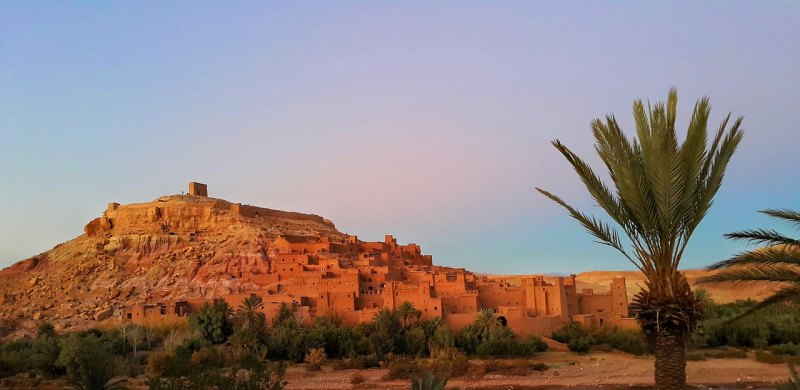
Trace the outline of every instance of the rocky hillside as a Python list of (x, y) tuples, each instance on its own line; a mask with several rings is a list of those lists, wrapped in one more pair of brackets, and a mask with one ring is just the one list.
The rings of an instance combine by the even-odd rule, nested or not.
[(251, 282), (235, 277), (242, 272), (264, 270), (269, 266), (268, 258), (274, 254), (273, 240), (280, 235), (303, 236), (329, 236), (333, 241), (344, 237), (330, 222), (318, 216), (245, 206), (203, 196), (175, 195), (162, 197), (148, 203), (121, 205), (111, 203), (103, 215), (86, 224), (85, 234), (43, 253), (10, 266), (0, 272), (0, 328), (6, 333), (13, 329), (31, 329), (40, 318), (54, 323), (59, 329), (81, 327), (89, 322), (109, 317), (117, 306), (135, 302), (144, 302), (160, 298), (211, 298), (254, 288)]

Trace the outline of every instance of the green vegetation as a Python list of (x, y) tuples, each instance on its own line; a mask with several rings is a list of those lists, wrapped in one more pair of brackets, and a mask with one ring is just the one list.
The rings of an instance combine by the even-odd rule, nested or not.
[(566, 344), (571, 351), (583, 354), (588, 352), (592, 346), (598, 346), (601, 348), (613, 349), (640, 356), (649, 353), (649, 347), (646, 340), (641, 332), (611, 328), (596, 329), (583, 327), (579, 323), (571, 321), (552, 334), (553, 339), (562, 343)]
[[(701, 280), (706, 283), (723, 282), (764, 282), (776, 284), (780, 287), (775, 293), (758, 304), (751, 307), (740, 315), (745, 316), (764, 309), (789, 305), (797, 306), (800, 302), (800, 241), (782, 234), (775, 230), (769, 229), (753, 229), (726, 234), (727, 238), (765, 245), (764, 247), (738, 254), (732, 258), (712, 265), (710, 269), (721, 271)], [(772, 210), (763, 210), (762, 213), (779, 220), (790, 223), (796, 227), (800, 227), (800, 213), (790, 210)]]
[(421, 377), (412, 378), (411, 385), (411, 390), (444, 390), (447, 383), (447, 378), (437, 376), (429, 372), (425, 372)]
[[(458, 338), (439, 319), (421, 320), (421, 314), (409, 303), (401, 304), (396, 311), (385, 310), (378, 313), (373, 321), (352, 328), (340, 326), (334, 318), (318, 317), (310, 327), (301, 325), (288, 306), (281, 305), (269, 328), (258, 299), (247, 298), (235, 312), (221, 301), (205, 305), (189, 317), (188, 328), (161, 329), (129, 324), (116, 328), (101, 330), (93, 329), (68, 335), (58, 335), (50, 324), (40, 324), (37, 336), (0, 344), (0, 378), (29, 373), (48, 378), (65, 377), (72, 386), (81, 389), (117, 389), (126, 378), (144, 374), (151, 389), (182, 389), (205, 388), (232, 389), (281, 389), (285, 384), (285, 361), (304, 363), (307, 370), (314, 372), (330, 361), (334, 369), (365, 369), (384, 365), (389, 371), (387, 378), (411, 379), (426, 371), (442, 378), (467, 375), (470, 369), (467, 353), (482, 356), (531, 356), (546, 349), (546, 344), (538, 337), (519, 338), (500, 324), (492, 311), (482, 311)], [(465, 350), (458, 349), (457, 345), (468, 346)], [(528, 371), (538, 368), (525, 366)], [(421, 385), (433, 383), (422, 380)]]
[(211, 343), (222, 343), (231, 335), (233, 330), (230, 320), (232, 317), (232, 311), (225, 301), (219, 300), (212, 304), (206, 303), (195, 313), (190, 316), (189, 323), (190, 329), (197, 332), (206, 340)]
[[(557, 140), (552, 143), (572, 166), (592, 197), (603, 210), (622, 230), (633, 250), (628, 251), (617, 230), (608, 223), (580, 212), (552, 193), (538, 189), (544, 195), (560, 205), (601, 243), (617, 250), (645, 276), (645, 284), (633, 303), (639, 323), (652, 344), (656, 361), (655, 380), (657, 389), (681, 389), (686, 386), (685, 361), (686, 337), (692, 333), (704, 313), (685, 277), (678, 271), (684, 250), (696, 228), (707, 213), (720, 186), (728, 163), (742, 138), (740, 117), (726, 133), (730, 114), (722, 123), (709, 146), (707, 129), (710, 112), (709, 100), (705, 97), (696, 103), (684, 142), (680, 143), (676, 134), (677, 92), (671, 89), (666, 103), (645, 106), (640, 99), (632, 104), (637, 136), (632, 140), (624, 134), (613, 115), (608, 115), (605, 120), (595, 119), (591, 125), (596, 143), (595, 148), (608, 171), (613, 187), (609, 187), (586, 162)], [(575, 347), (581, 349), (589, 340), (577, 340)]]

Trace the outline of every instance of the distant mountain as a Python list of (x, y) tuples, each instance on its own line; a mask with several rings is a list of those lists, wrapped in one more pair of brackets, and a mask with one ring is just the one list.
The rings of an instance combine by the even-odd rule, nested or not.
[[(697, 280), (704, 276), (709, 275), (710, 271), (702, 270), (683, 270), (684, 273), (693, 289), (702, 289), (707, 291), (716, 303), (726, 303), (745, 299), (762, 300), (777, 290), (776, 286), (763, 283), (734, 283), (730, 282), (698, 285)], [(616, 277), (626, 277), (626, 287), (628, 292), (629, 300), (639, 291), (644, 283), (644, 276), (639, 271), (592, 271), (578, 274), (576, 278), (578, 288), (592, 288), (599, 292), (606, 291), (611, 280)]]

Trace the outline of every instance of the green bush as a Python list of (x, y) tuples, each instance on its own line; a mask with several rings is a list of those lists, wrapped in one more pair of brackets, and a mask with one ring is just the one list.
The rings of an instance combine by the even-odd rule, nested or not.
[(422, 376), (417, 376), (411, 379), (411, 390), (444, 390), (447, 383), (447, 378), (443, 377), (437, 376), (429, 372), (425, 372)]
[(118, 382), (113, 380), (117, 373), (117, 368), (111, 354), (96, 336), (90, 334), (85, 336), (78, 334), (72, 334), (61, 342), (61, 351), (55, 364), (65, 369), (69, 383), (75, 387), (84, 390), (99, 390), (115, 388)]
[(15, 375), (19, 373), (27, 371), (34, 368), (34, 363), (30, 358), (34, 353), (33, 340), (28, 338), (11, 341), (0, 345), (0, 377), (6, 377)]
[(440, 350), (437, 356), (428, 365), (428, 370), (440, 376), (443, 376), (449, 378), (462, 376), (466, 374), (469, 367), (469, 362), (466, 356), (457, 349), (451, 347), (451, 348)]
[(580, 354), (584, 354), (589, 352), (591, 346), (595, 344), (594, 338), (590, 336), (580, 336), (569, 340), (567, 344), (569, 350)]
[(350, 370), (348, 369), (362, 370), (372, 368), (380, 367), (380, 361), (375, 353), (368, 355), (358, 355), (354, 357), (335, 361), (332, 366), (334, 370)]
[(224, 343), (234, 330), (229, 320), (229, 315), (226, 311), (230, 308), (222, 301), (218, 301), (213, 304), (205, 303), (201, 307), (197, 312), (191, 314), (189, 318), (189, 325), (190, 329), (198, 333), (202, 338), (211, 343)]
[(603, 344), (607, 344), (614, 349), (639, 356), (647, 354), (649, 350), (648, 343), (640, 331), (622, 330), (618, 328), (613, 328), (597, 332), (593, 336), (596, 342)]
[(689, 361), (703, 361), (707, 360), (705, 355), (702, 352), (698, 351), (687, 351), (685, 355), (686, 360)]
[(410, 379), (425, 369), (422, 362), (408, 357), (398, 356), (389, 360), (387, 364), (387, 373), (383, 378), (384, 380), (405, 379)]
[(800, 345), (793, 343), (786, 343), (782, 344), (772, 345), (769, 349), (773, 354), (778, 355), (783, 355), (800, 356)]

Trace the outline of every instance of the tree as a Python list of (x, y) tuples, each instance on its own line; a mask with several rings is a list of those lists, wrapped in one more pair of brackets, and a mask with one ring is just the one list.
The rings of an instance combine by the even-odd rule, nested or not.
[(94, 335), (82, 336), (78, 334), (74, 334), (62, 341), (60, 354), (56, 362), (58, 366), (65, 368), (69, 383), (79, 390), (108, 390), (120, 388), (121, 380), (115, 379), (116, 367), (113, 360), (112, 355)]
[(136, 355), (138, 348), (145, 339), (145, 331), (144, 327), (136, 325), (132, 325), (127, 332), (127, 341), (131, 346), (133, 350), (133, 354)]
[(273, 327), (285, 326), (283, 325), (289, 321), (296, 321), (293, 313), (291, 308), (288, 304), (284, 302), (279, 305), (278, 311), (273, 321)]
[[(738, 254), (732, 258), (712, 265), (708, 269), (720, 271), (700, 280), (701, 283), (728, 282), (765, 282), (772, 283), (780, 287), (776, 292), (737, 317), (742, 317), (766, 308), (786, 304), (800, 305), (800, 245), (800, 239), (795, 239), (784, 235), (773, 229), (754, 229), (725, 234), (728, 239), (742, 240), (766, 246)], [(800, 228), (800, 213), (789, 210), (778, 210), (772, 209), (761, 211), (762, 213), (779, 220), (791, 222), (795, 227)]]
[(397, 308), (397, 315), (401, 323), (404, 328), (409, 328), (417, 322), (421, 316), (422, 312), (416, 309), (411, 302), (407, 301), (402, 302)]
[(667, 102), (645, 107), (641, 100), (636, 100), (632, 106), (636, 127), (636, 136), (632, 141), (623, 133), (613, 115), (606, 116), (605, 121), (596, 118), (591, 124), (596, 143), (595, 149), (608, 170), (614, 193), (585, 161), (556, 139), (553, 144), (572, 166), (594, 200), (621, 229), (630, 242), (631, 253), (626, 250), (617, 230), (608, 223), (580, 212), (552, 193), (538, 188), (539, 192), (563, 207), (600, 243), (614, 248), (644, 274), (645, 284), (632, 305), (642, 328), (652, 344), (655, 354), (655, 380), (657, 389), (682, 389), (685, 385), (685, 337), (694, 330), (702, 313), (685, 277), (678, 269), (686, 246), (696, 228), (708, 211), (719, 188), (728, 164), (743, 136), (740, 117), (728, 128), (730, 114), (723, 120), (709, 147), (707, 126), (710, 113), (709, 99), (703, 98), (696, 102), (685, 141), (679, 144), (675, 130), (677, 94), (673, 88), (669, 93)]
[(264, 317), (263, 313), (259, 311), (263, 308), (263, 303), (261, 299), (254, 296), (243, 299), (242, 303), (237, 311), (237, 316), (243, 321), (242, 326), (249, 329), (256, 330), (259, 323), (263, 323), (263, 321), (259, 321), (260, 317)]
[(190, 329), (197, 332), (206, 340), (212, 343), (220, 343), (224, 342), (232, 332), (232, 326), (224, 306), (216, 303), (212, 305), (205, 302), (198, 311), (190, 315), (189, 322)]
[(487, 339), (493, 330), (501, 326), (494, 312), (490, 309), (482, 309), (477, 315), (475, 320), (473, 324), (475, 328), (482, 340)]

